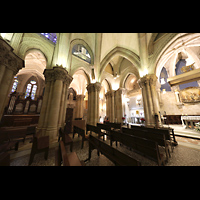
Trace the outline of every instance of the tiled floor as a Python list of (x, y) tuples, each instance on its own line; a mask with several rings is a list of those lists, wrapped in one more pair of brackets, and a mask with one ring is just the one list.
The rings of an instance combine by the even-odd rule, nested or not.
[[(180, 137), (176, 137), (179, 145), (175, 147), (173, 153), (171, 153), (172, 156), (166, 166), (200, 166), (200, 140), (186, 138)], [(29, 143), (30, 139), (26, 139), (25, 145), (21, 145), (19, 152), (12, 152), (11, 157), (11, 166), (28, 166), (28, 163), (30, 154), (30, 150), (32, 143)], [(55, 141), (50, 147), (49, 153), (48, 160), (44, 160), (44, 153), (38, 154), (35, 157), (32, 166), (55, 166), (55, 147), (59, 143)], [(114, 166), (114, 164), (103, 155), (97, 156), (97, 151), (93, 149), (91, 161), (85, 162), (86, 166)], [(82, 150), (81, 147), (81, 137), (77, 138), (77, 134), (74, 139), (74, 144), (73, 149), (77, 154), (80, 160), (84, 160), (88, 158), (88, 142), (86, 141)], [(158, 166), (155, 162), (150, 160), (127, 149), (126, 147), (118, 145), (117, 149), (128, 154), (141, 162), (143, 166)], [(65, 148), (70, 154), (69, 146)], [(115, 147), (115, 145), (112, 146)], [(175, 131), (176, 133), (176, 128)]]

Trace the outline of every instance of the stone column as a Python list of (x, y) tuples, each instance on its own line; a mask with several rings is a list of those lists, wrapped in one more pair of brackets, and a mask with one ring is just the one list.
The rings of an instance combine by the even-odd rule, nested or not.
[(98, 82), (94, 83), (92, 83), (87, 86), (88, 94), (88, 108), (87, 123), (91, 125), (95, 125), (96, 127), (96, 125), (99, 121), (99, 95), (101, 87), (101, 84)]
[(115, 118), (114, 115), (115, 111), (114, 113), (114, 91), (112, 90), (110, 91), (109, 91), (105, 94), (106, 100), (106, 115), (109, 119), (110, 122), (114, 123)]
[(13, 82), (13, 79), (20, 69), (24, 67), (24, 61), (20, 58), (13, 52), (13, 48), (1, 38), (0, 39), (0, 120), (2, 118), (8, 97), (10, 91), (9, 91)]
[(51, 140), (55, 139), (58, 133), (58, 129), (62, 126), (64, 126), (63, 121), (64, 116), (66, 115), (65, 102), (67, 98), (66, 91), (68, 89), (69, 85), (73, 79), (64, 68), (60, 67), (56, 66), (58, 67), (53, 67), (53, 69), (45, 69), (44, 74), (46, 83), (42, 106), (39, 121), (37, 131), (38, 132), (40, 131), (41, 136), (47, 135), (50, 136), (50, 140)]
[(159, 115), (158, 116), (159, 124), (160, 127), (161, 125), (161, 121), (159, 113), (160, 109), (159, 101), (158, 96), (156, 90), (156, 83), (157, 79), (156, 75), (152, 74), (148, 75), (147, 75), (138, 80), (138, 82), (142, 90), (143, 101), (144, 103), (144, 109), (145, 117), (146, 123), (145, 121), (146, 126), (151, 127), (155, 127), (156, 125), (155, 118), (155, 114)]
[(77, 95), (76, 98), (77, 99), (76, 106), (76, 112), (77, 110), (76, 114), (76, 118), (83, 118), (84, 105), (84, 101), (85, 95)]
[(122, 116), (123, 118), (123, 112), (122, 97), (123, 93), (124, 95), (125, 90), (124, 88), (120, 88), (114, 92), (114, 106), (115, 114), (114, 112), (115, 116), (114, 115), (115, 120), (114, 121), (118, 123), (123, 123)]

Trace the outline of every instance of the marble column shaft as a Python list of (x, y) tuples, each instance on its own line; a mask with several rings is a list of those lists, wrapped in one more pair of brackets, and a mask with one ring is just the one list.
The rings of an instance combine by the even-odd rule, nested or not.
[(124, 88), (120, 88), (114, 92), (114, 109), (115, 111), (114, 116), (115, 114), (114, 118), (118, 121), (114, 121), (118, 123), (123, 123), (122, 116), (123, 118), (123, 111), (122, 100), (122, 96), (125, 90)]
[(105, 94), (106, 100), (106, 116), (108, 117), (110, 122), (114, 123), (115, 118), (115, 114), (114, 110), (115, 112), (114, 105), (114, 91), (112, 90), (110, 91), (109, 91)]
[(148, 74), (137, 81), (142, 89), (142, 93), (144, 105), (144, 109), (146, 124), (146, 126), (154, 126), (156, 125), (155, 118), (155, 114), (159, 115), (158, 116), (159, 122), (159, 127), (161, 124), (161, 122), (159, 113), (160, 109), (158, 96), (156, 90), (156, 83), (157, 79), (156, 75), (152, 74)]
[(76, 118), (83, 118), (84, 105), (84, 101), (85, 95), (77, 95), (76, 98)]
[(50, 136), (50, 140), (55, 138), (57, 136), (59, 128), (64, 126), (64, 121), (66, 113), (67, 90), (73, 78), (72, 78), (64, 68), (60, 67), (53, 67), (53, 69), (45, 69), (44, 73), (45, 77), (45, 83), (46, 83), (42, 106), (38, 125), (37, 132), (40, 132), (40, 135), (48, 135)]
[(101, 84), (98, 82), (94, 83), (92, 83), (87, 86), (88, 94), (88, 110), (87, 119), (87, 123), (91, 125), (95, 125), (96, 127), (96, 123), (99, 122), (99, 95), (101, 87)]

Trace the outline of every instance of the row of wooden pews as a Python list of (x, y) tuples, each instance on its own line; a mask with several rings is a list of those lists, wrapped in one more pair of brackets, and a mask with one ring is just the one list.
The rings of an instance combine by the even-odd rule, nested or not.
[[(112, 144), (115, 140), (117, 147), (117, 142), (119, 142), (124, 145), (128, 147), (133, 151), (154, 161), (159, 165), (157, 166), (165, 165), (168, 161), (171, 156), (170, 151), (173, 152), (173, 146), (178, 144), (176, 140), (172, 130), (168, 129), (158, 129), (142, 127), (136, 127), (132, 126), (131, 129), (122, 127), (119, 125), (107, 124), (103, 124), (97, 123), (97, 126), (88, 125), (87, 123), (86, 128), (86, 132), (90, 131), (90, 135), (93, 132), (97, 134), (98, 134), (98, 139), (103, 136), (103, 143), (104, 139), (105, 134), (110, 140), (110, 146), (112, 146)], [(91, 154), (90, 152), (92, 148), (91, 148), (89, 150), (89, 159)], [(90, 138), (92, 137), (89, 137), (89, 144), (90, 142)], [(93, 145), (92, 147), (94, 146), (94, 144), (90, 144)]]
[[(80, 161), (76, 153), (77, 152), (73, 152), (73, 141), (69, 135), (69, 132), (68, 127), (65, 126), (63, 131), (61, 127), (59, 130), (59, 136), (58, 138), (59, 146), (55, 148), (55, 166), (85, 166), (85, 165), (84, 161)], [(85, 136), (85, 130), (82, 129), (78, 127), (74, 126), (73, 129), (73, 137), (74, 139), (74, 134), (76, 133), (80, 134), (83, 138), (82, 147), (83, 149), (83, 144)], [(67, 153), (65, 146), (68, 146), (66, 145), (70, 145), (70, 149), (71, 153)]]

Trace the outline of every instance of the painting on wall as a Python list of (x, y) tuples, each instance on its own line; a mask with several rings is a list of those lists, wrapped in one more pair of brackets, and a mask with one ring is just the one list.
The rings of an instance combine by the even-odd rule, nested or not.
[(198, 87), (189, 87), (187, 88), (186, 88), (182, 90), (179, 92), (180, 96), (181, 99), (183, 103), (191, 103), (200, 102), (200, 88)]

